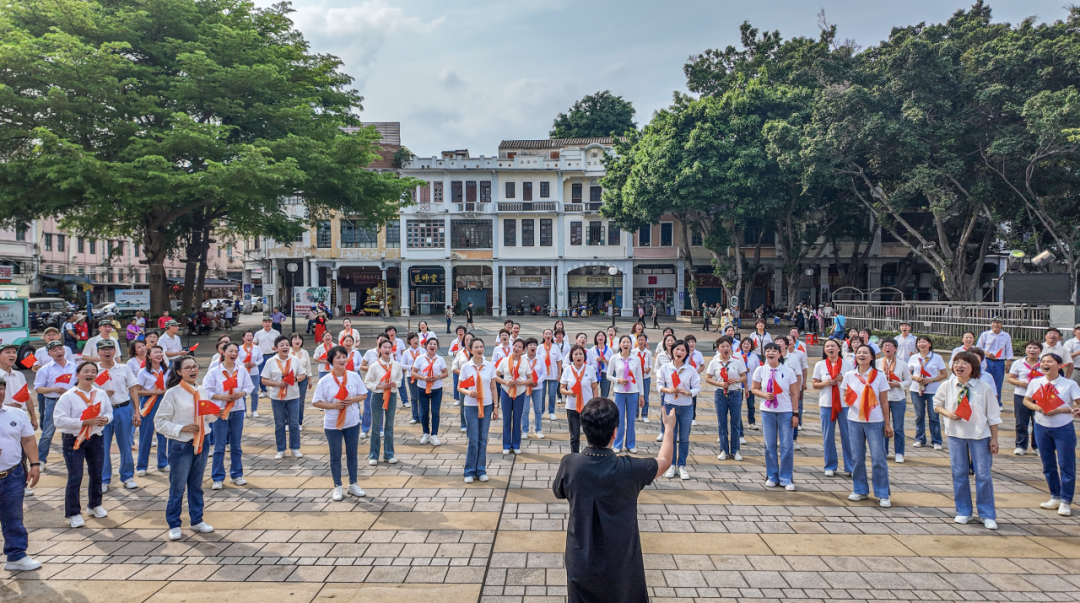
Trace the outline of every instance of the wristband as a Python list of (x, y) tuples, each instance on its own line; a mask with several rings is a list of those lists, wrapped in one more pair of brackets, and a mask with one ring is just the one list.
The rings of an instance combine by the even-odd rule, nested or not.
[(40, 462), (36, 462), (28, 464), (32, 467), (36, 466), (40, 466)]

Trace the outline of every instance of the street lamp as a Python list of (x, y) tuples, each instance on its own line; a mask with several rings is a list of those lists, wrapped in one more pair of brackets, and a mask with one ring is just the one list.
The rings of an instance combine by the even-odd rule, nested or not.
[(612, 288), (611, 303), (609, 309), (612, 320), (612, 327), (615, 327), (615, 277), (619, 272), (617, 268), (613, 266), (609, 267), (608, 272), (611, 277)]
[(294, 285), (295, 278), (294, 274), (298, 269), (298, 265), (294, 262), (289, 262), (286, 267), (289, 273), (290, 281), (291, 314), (292, 318), (292, 333), (295, 335), (296, 331), (295, 300), (295, 283)]

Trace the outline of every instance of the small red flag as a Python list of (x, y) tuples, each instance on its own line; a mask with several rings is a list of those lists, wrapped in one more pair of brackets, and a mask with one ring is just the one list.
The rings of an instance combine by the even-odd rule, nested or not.
[(20, 363), (24, 368), (29, 369), (33, 367), (36, 362), (36, 356), (32, 355), (27, 355)]
[(470, 376), (469, 378), (459, 383), (459, 388), (466, 389), (475, 387), (476, 383), (474, 376)]
[(189, 347), (188, 352), (189, 353), (195, 352), (199, 346), (199, 344), (197, 343)]
[(200, 399), (198, 413), (199, 416), (216, 415), (220, 413), (221, 411), (220, 407), (212, 401), (204, 399)]
[(70, 384), (72, 376), (72, 373), (66, 373), (61, 375), (56, 378), (55, 383)]
[(94, 383), (99, 386), (102, 386), (110, 380), (110, 376), (108, 370), (103, 371), (95, 378)]
[(13, 400), (20, 403), (24, 403), (30, 400), (30, 396), (27, 384), (24, 384), (22, 388), (13, 396)]

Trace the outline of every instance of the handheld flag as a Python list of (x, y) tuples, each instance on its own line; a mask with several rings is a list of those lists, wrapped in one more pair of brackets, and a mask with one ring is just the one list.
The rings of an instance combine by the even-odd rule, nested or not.
[(95, 385), (102, 386), (110, 380), (109, 370), (105, 370), (98, 374), (94, 381)]
[(33, 355), (26, 355), (20, 363), (25, 369), (29, 369), (33, 367), (36, 362), (36, 357)]
[(20, 404), (25, 403), (30, 400), (30, 396), (27, 384), (24, 384), (22, 388), (14, 395), (12, 399), (16, 402), (19, 402)]

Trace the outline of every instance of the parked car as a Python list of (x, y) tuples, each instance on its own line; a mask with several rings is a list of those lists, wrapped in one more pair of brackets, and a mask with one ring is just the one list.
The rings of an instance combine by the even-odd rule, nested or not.
[(232, 300), (228, 298), (212, 298), (205, 301), (201, 304), (201, 308), (206, 310), (210, 310), (215, 308), (219, 305), (224, 306), (233, 304)]
[(45, 297), (40, 298), (29, 298), (28, 311), (40, 313), (47, 312), (64, 312), (68, 311), (68, 303), (61, 298)]
[(108, 303), (94, 307), (94, 315), (101, 315), (111, 313), (115, 314), (117, 311), (117, 304), (113, 302)]

